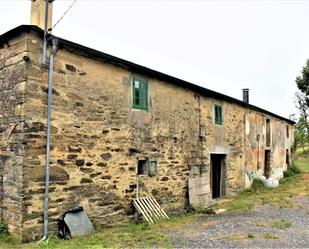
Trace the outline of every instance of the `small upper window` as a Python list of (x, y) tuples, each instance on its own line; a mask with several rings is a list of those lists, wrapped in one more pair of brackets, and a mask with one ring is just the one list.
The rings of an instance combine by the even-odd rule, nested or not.
[(133, 79), (133, 108), (138, 109), (144, 110), (148, 110), (148, 82), (144, 79), (134, 76)]
[(148, 166), (148, 161), (146, 160), (138, 160), (138, 164), (137, 175), (145, 175), (147, 174)]
[(223, 124), (223, 119), (222, 110), (222, 106), (220, 105), (215, 104), (214, 107), (215, 119), (215, 123), (221, 125)]
[(289, 126), (287, 124), (286, 129), (286, 137), (289, 138)]
[(156, 176), (158, 175), (158, 162), (155, 160), (138, 160), (138, 162), (137, 175), (141, 175)]

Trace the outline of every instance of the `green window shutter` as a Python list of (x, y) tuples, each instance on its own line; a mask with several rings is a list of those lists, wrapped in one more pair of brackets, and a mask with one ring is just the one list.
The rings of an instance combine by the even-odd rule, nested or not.
[(149, 160), (148, 163), (148, 174), (150, 177), (155, 176), (159, 175), (158, 174), (158, 164), (157, 160)]
[(218, 105), (216, 105), (214, 106), (215, 118), (215, 123), (221, 125), (223, 124), (223, 119), (222, 110), (222, 106)]
[(143, 92), (144, 104), (143, 108), (144, 110), (148, 110), (148, 84), (145, 80), (144, 85)]
[(148, 109), (148, 82), (145, 80), (135, 77), (133, 77), (133, 108), (145, 110), (147, 111)]
[(152, 164), (150, 160), (148, 160), (148, 176), (152, 176), (152, 170), (151, 165), (152, 167), (151, 163)]
[(145, 109), (146, 104), (145, 101), (145, 86), (146, 88), (145, 83), (144, 81), (141, 81), (140, 90), (140, 94), (141, 92), (140, 97), (141, 97), (140, 100), (141, 100), (140, 103), (140, 109)]
[(215, 105), (214, 109), (215, 113), (215, 122), (217, 125), (218, 121), (218, 109), (216, 105)]

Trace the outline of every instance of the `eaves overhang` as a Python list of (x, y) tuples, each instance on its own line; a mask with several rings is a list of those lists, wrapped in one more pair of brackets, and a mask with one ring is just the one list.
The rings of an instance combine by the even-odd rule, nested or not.
[[(263, 113), (270, 116), (274, 117), (287, 122), (293, 125), (296, 123), (291, 120), (261, 108), (244, 102), (240, 100), (200, 86), (166, 74), (157, 71), (140, 65), (105, 53), (99, 51), (64, 39), (57, 37), (59, 40), (59, 48), (62, 48), (76, 54), (107, 63), (120, 67), (138, 74), (144, 75), (148, 77), (153, 78), (173, 84), (186, 89), (189, 89), (198, 94), (204, 96), (237, 104), (245, 108)], [(21, 25), (7, 32), (0, 36), (0, 47), (9, 42), (13, 38), (18, 36), (26, 32), (35, 32), (43, 37), (44, 31), (37, 26), (29, 25)]]

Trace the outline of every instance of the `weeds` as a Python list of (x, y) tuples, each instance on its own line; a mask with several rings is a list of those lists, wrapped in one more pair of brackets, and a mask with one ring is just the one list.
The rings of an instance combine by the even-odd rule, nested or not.
[(257, 227), (265, 227), (267, 226), (263, 223), (255, 223), (254, 225)]
[(256, 237), (255, 234), (251, 233), (248, 233), (247, 236), (249, 239), (252, 239)]
[(292, 165), (292, 166), (288, 168), (288, 169), (283, 172), (284, 178), (290, 177), (300, 173), (301, 172), (299, 168), (294, 165)]
[(273, 240), (278, 239), (280, 238), (276, 236), (269, 232), (265, 233), (264, 232), (263, 237), (266, 239), (272, 239)]
[(273, 228), (277, 228), (283, 230), (287, 229), (292, 226), (290, 222), (283, 219), (279, 219), (274, 221), (271, 223), (271, 225)]
[(260, 190), (265, 188), (263, 182), (262, 183), (261, 179), (257, 178), (255, 178), (252, 183), (251, 188), (250, 186), (249, 192), (257, 193)]
[(7, 226), (3, 220), (1, 218), (0, 221), (0, 235), (8, 235), (8, 231)]
[(227, 237), (227, 239), (232, 240), (238, 241), (243, 240), (253, 239), (256, 238), (256, 235), (252, 233), (247, 233), (249, 234), (232, 234)]
[(194, 212), (199, 213), (204, 213), (205, 211), (205, 206), (201, 203), (200, 203), (194, 207)]

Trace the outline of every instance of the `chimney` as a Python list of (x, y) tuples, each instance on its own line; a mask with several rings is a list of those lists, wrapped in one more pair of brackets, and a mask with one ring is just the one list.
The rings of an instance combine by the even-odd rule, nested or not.
[(47, 30), (51, 29), (52, 27), (52, 7), (53, 3), (51, 3), (55, 0), (31, 0), (31, 19), (30, 23), (31, 25), (35, 25), (39, 27), (44, 30), (45, 26), (45, 15), (46, 5), (46, 1), (48, 1), (48, 21)]
[(249, 104), (249, 90), (250, 89), (246, 88), (241, 90), (243, 90), (243, 102), (246, 102), (244, 103)]

